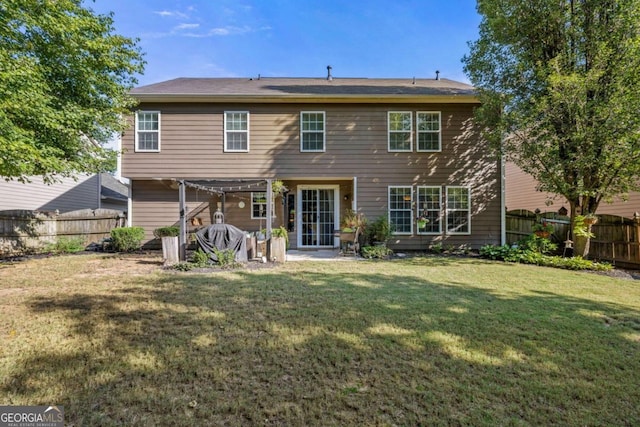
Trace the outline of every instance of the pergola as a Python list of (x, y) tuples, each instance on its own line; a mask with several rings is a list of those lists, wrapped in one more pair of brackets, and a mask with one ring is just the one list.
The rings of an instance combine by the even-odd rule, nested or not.
[(179, 243), (179, 256), (181, 261), (186, 260), (187, 234), (186, 187), (215, 194), (222, 195), (223, 204), (226, 192), (244, 192), (259, 191), (266, 192), (266, 240), (271, 239), (273, 204), (273, 194), (272, 185), (273, 179), (244, 179), (222, 180), (194, 180), (176, 179), (179, 195), (179, 222), (180, 226)]

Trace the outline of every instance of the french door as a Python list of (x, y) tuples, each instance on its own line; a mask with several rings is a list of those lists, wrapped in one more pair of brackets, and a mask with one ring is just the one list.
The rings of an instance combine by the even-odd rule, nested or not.
[(298, 218), (299, 222), (298, 231), (298, 247), (335, 247), (335, 239), (334, 230), (336, 230), (336, 218), (338, 218), (338, 208), (339, 186), (301, 186), (298, 190)]

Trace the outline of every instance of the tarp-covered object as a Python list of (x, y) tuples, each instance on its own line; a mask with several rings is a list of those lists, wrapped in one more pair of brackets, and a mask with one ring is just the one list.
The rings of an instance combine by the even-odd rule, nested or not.
[(246, 237), (246, 233), (238, 228), (228, 224), (214, 224), (200, 230), (196, 234), (196, 238), (199, 244), (200, 248), (208, 254), (211, 260), (218, 261), (213, 249), (216, 248), (220, 250), (232, 249), (235, 253), (235, 260), (238, 262), (247, 262)]

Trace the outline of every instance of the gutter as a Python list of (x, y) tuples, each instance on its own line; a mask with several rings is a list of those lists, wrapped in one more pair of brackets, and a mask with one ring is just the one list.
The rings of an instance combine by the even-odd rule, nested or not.
[(247, 102), (256, 103), (360, 103), (368, 104), (385, 103), (429, 103), (480, 104), (480, 99), (475, 95), (464, 94), (460, 95), (411, 95), (407, 96), (397, 95), (377, 95), (373, 96), (351, 95), (299, 95), (287, 96), (265, 95), (222, 95), (200, 94), (142, 94), (130, 93), (140, 102), (153, 103), (162, 103), (166, 102), (203, 103), (211, 102), (224, 103), (243, 103)]

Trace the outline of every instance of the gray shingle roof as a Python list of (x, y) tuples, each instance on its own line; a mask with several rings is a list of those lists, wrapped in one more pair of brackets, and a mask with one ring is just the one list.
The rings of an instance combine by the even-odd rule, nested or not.
[(284, 98), (293, 97), (372, 96), (453, 96), (472, 97), (476, 95), (474, 88), (467, 84), (447, 79), (400, 79), (334, 78), (330, 80), (323, 78), (263, 78), (179, 78), (135, 88), (131, 91), (132, 95), (143, 98), (147, 95), (172, 96), (201, 96), (280, 97)]
[(127, 201), (128, 197), (128, 187), (124, 184), (108, 173), (101, 173), (101, 182), (102, 186), (101, 191), (101, 197), (108, 198), (116, 200)]

